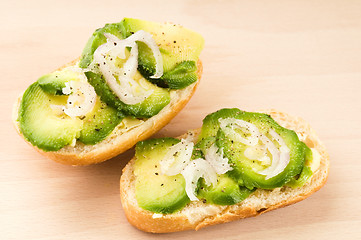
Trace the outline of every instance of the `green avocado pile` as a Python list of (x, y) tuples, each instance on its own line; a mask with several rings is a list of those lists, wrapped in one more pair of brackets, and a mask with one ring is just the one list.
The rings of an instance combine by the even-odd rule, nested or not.
[(103, 33), (109, 33), (121, 39), (125, 39), (140, 30), (146, 31), (152, 35), (160, 50), (163, 60), (163, 74), (159, 79), (150, 78), (155, 72), (155, 59), (152, 52), (148, 46), (141, 42), (137, 42), (139, 51), (138, 60), (138, 76), (147, 80), (147, 86), (153, 91), (151, 95), (143, 101), (132, 105), (122, 102), (114, 93), (106, 83), (101, 73), (89, 70), (84, 73), (88, 82), (93, 86), (97, 96), (97, 102), (92, 111), (83, 116), (71, 118), (65, 114), (60, 113), (52, 106), (66, 106), (68, 96), (63, 94), (62, 90), (68, 81), (75, 81), (79, 80), (79, 75), (66, 68), (43, 76), (30, 86), (24, 93), (20, 104), (18, 118), (20, 130), (24, 137), (35, 146), (45, 151), (57, 151), (65, 146), (73, 144), (77, 141), (92, 145), (104, 140), (125, 117), (141, 119), (147, 119), (159, 113), (170, 101), (170, 90), (182, 89), (197, 81), (197, 62), (205, 41), (199, 34), (178, 25), (170, 24), (163, 24), (135, 19), (124, 18), (120, 23), (107, 24), (102, 28), (96, 30), (87, 42), (80, 59), (79, 67), (86, 70), (93, 61), (93, 55), (96, 49), (107, 41)]
[[(200, 201), (220, 205), (232, 205), (241, 202), (257, 189), (272, 189), (284, 186), (299, 187), (305, 184), (312, 174), (309, 164), (313, 159), (312, 152), (298, 137), (294, 131), (282, 127), (267, 114), (247, 112), (235, 109), (222, 109), (205, 117), (198, 140), (193, 149), (192, 159), (204, 158), (207, 149), (213, 144), (224, 151), (224, 156), (229, 160), (232, 170), (218, 176), (216, 185), (206, 185), (203, 178), (199, 179), (196, 191), (197, 197)], [(136, 144), (136, 158), (134, 168), (134, 173), (136, 177), (135, 188), (136, 198), (140, 207), (155, 213), (172, 213), (181, 209), (190, 202), (185, 189), (185, 180), (182, 174), (168, 176), (161, 173), (160, 163), (170, 148), (181, 141), (178, 139), (167, 138), (145, 140)], [(229, 137), (220, 127), (220, 119), (228, 118), (239, 119), (255, 125), (262, 134), (272, 139), (269, 133), (271, 129), (281, 137), (289, 149), (290, 161), (282, 172), (268, 179), (258, 172), (268, 167), (257, 161), (249, 159), (245, 156), (246, 145)], [(237, 134), (246, 136), (250, 132), (240, 130)]]

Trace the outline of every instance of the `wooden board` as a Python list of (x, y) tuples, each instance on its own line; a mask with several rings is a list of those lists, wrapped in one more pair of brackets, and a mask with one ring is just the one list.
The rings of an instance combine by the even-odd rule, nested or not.
[[(1, 131), (0, 146), (0, 239), (188, 239), (192, 237), (199, 239), (361, 239), (361, 173), (360, 149), (361, 140), (361, 1), (199, 1), (107, 1), (20, 1), (3, 1), (0, 10), (1, 37), (0, 42), (0, 66), (2, 89), (0, 97), (0, 127)], [(40, 76), (53, 70), (79, 56), (86, 41), (95, 29), (107, 23), (120, 21), (124, 16), (159, 21), (169, 21), (182, 24), (201, 33), (207, 41), (202, 56), (204, 64), (204, 75), (198, 90), (186, 108), (156, 136), (174, 136), (184, 133), (187, 129), (198, 128), (206, 114), (224, 107), (238, 107), (245, 110), (274, 108), (300, 116), (309, 121), (326, 145), (331, 157), (331, 173), (326, 186), (303, 202), (257, 217), (211, 227), (196, 232), (192, 231), (161, 235), (145, 234), (128, 224), (121, 207), (119, 197), (119, 180), (122, 168), (132, 156), (132, 150), (102, 164), (86, 167), (71, 167), (58, 164), (39, 155), (18, 136), (12, 126), (11, 119), (12, 104), (18, 95)]]

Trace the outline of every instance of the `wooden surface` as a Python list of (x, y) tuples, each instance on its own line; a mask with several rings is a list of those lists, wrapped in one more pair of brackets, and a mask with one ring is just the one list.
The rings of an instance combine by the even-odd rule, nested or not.
[[(187, 239), (191, 238), (204, 239), (361, 239), (361, 150), (361, 1), (353, 1), (208, 1), (120, 1), (25, 1), (2, 1), (0, 11), (1, 36), (0, 41), (0, 66), (2, 89), (0, 97), (0, 239)], [(204, 75), (198, 90), (189, 104), (158, 136), (176, 136), (190, 129), (200, 127), (202, 119), (206, 114), (223, 107), (238, 107), (245, 110), (274, 108), (300, 116), (309, 121), (328, 148), (331, 159), (331, 172), (326, 186), (303, 202), (257, 217), (211, 227), (202, 230), (160, 235), (146, 234), (128, 224), (120, 205), (118, 183), (122, 168), (131, 157), (132, 151), (101, 164), (87, 167), (71, 167), (58, 164), (39, 155), (17, 135), (11, 124), (12, 104), (18, 95), (40, 76), (53, 70), (79, 56), (86, 41), (95, 29), (107, 23), (120, 21), (125, 16), (158, 21), (170, 21), (184, 25), (201, 33), (206, 41), (202, 57), (204, 65)]]

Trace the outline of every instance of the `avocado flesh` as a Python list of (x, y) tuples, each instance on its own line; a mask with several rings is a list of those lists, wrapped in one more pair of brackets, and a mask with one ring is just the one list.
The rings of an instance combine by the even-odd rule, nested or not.
[(23, 95), (19, 109), (19, 114), (18, 119), (20, 130), (24, 137), (35, 146), (45, 151), (56, 151), (73, 142), (79, 135), (82, 128), (83, 122), (76, 118), (71, 118), (61, 113), (60, 114), (51, 108), (50, 105), (66, 105), (67, 96), (56, 96), (44, 92), (37, 82), (35, 82), (27, 89)]
[[(105, 139), (120, 122), (125, 117), (122, 113), (104, 103), (97, 97), (96, 103), (93, 109), (85, 116), (71, 118), (63, 113), (59, 114), (59, 110), (55, 110), (51, 109), (51, 105), (66, 106), (68, 96), (62, 95), (62, 89), (67, 81), (79, 81), (80, 73), (72, 71), (71, 69), (66, 68), (43, 76), (36, 81), (36, 87), (29, 87), (29, 93), (24, 94), (22, 101), (22, 108), (27, 110), (19, 110), (27, 113), (21, 116), (21, 126), (27, 125), (27, 127), (21, 127), (21, 131), (32, 144), (46, 151), (56, 151), (67, 145), (71, 144), (76, 139), (85, 144), (95, 144)], [(60, 134), (50, 129), (47, 132), (36, 125), (31, 114), (33, 110), (39, 117), (42, 112), (41, 119), (45, 122), (40, 125), (45, 126), (55, 124), (54, 119), (62, 119), (54, 129), (61, 131), (63, 124), (65, 133)], [(76, 134), (71, 133), (69, 129), (76, 130)], [(47, 139), (48, 136), (53, 140), (48, 140), (41, 141), (41, 139)], [(74, 122), (74, 126), (71, 128), (71, 122)], [(68, 134), (69, 138), (62, 135)], [(42, 113), (45, 109), (47, 113)], [(62, 122), (66, 122), (65, 126)], [(37, 100), (40, 103), (36, 104)], [(31, 122), (35, 123), (29, 124)]]
[(135, 193), (137, 201), (140, 207), (155, 213), (172, 213), (184, 207), (190, 201), (185, 191), (185, 181), (182, 175), (180, 174), (173, 176), (162, 175), (159, 163), (164, 157), (171, 146), (177, 144), (181, 140), (170, 138), (163, 138), (161, 139), (152, 139), (140, 142), (138, 142), (135, 148), (136, 153), (135, 154), (134, 175), (136, 176), (135, 187)]
[[(102, 74), (89, 71), (84, 74), (88, 77), (88, 82), (95, 88), (97, 95), (101, 97), (102, 101), (124, 113), (126, 115), (133, 116), (139, 118), (149, 118), (159, 113), (159, 111), (169, 104), (170, 98), (169, 90), (161, 88), (149, 83), (144, 83), (149, 88), (153, 90), (153, 94), (143, 101), (137, 104), (129, 105), (131, 104), (126, 104), (120, 100), (107, 84)], [(95, 31), (84, 49), (79, 65), (82, 68), (87, 68), (93, 60), (94, 51), (102, 44), (106, 43), (106, 38), (103, 33), (109, 33), (114, 35), (120, 39), (122, 39), (123, 25), (120, 23), (106, 24), (106, 26)], [(120, 68), (124, 64), (124, 60), (118, 58), (116, 63)], [(134, 80), (138, 81), (143, 77), (139, 72), (135, 74)], [(126, 54), (129, 54), (128, 50)]]
[(312, 150), (305, 144), (303, 144), (305, 149), (305, 163), (302, 170), (300, 174), (291, 179), (286, 185), (293, 188), (302, 187), (311, 177), (313, 173), (310, 166), (307, 166), (313, 161), (313, 157)]
[(37, 80), (38, 83), (44, 92), (54, 95), (63, 95), (62, 89), (66, 87), (65, 82), (72, 81), (79, 81), (79, 73), (70, 70), (70, 69), (66, 68), (65, 69), (44, 75)]
[(96, 49), (107, 41), (105, 35), (104, 37), (104, 33), (109, 33), (119, 38), (120, 39), (122, 39), (123, 25), (120, 23), (114, 23), (112, 24), (107, 24), (102, 28), (97, 29), (92, 35), (86, 44), (86, 45), (83, 50), (79, 64), (79, 67), (83, 68), (87, 68), (93, 60), (93, 55)]
[(211, 185), (207, 186), (202, 179), (197, 198), (206, 200), (204, 202), (220, 205), (233, 205), (242, 201), (248, 197), (255, 190), (251, 190), (245, 187), (239, 186), (237, 182), (225, 174), (218, 176), (217, 183), (216, 187)]
[[(105, 139), (112, 131), (121, 121), (125, 117), (122, 113), (102, 102), (97, 95), (96, 103), (92, 110), (84, 116), (79, 117), (83, 120), (83, 125), (78, 140), (83, 143), (89, 145), (93, 145)], [(62, 88), (64, 88), (66, 82), (73, 81), (80, 81), (81, 75), (83, 73), (76, 72), (70, 68), (64, 68), (64, 69), (45, 75), (38, 80), (39, 85), (48, 92), (53, 94), (59, 92), (62, 94)]]
[(97, 97), (96, 103), (92, 111), (87, 114), (83, 119), (83, 127), (80, 133), (78, 140), (84, 144), (93, 145), (105, 139), (122, 120), (125, 116), (120, 112), (104, 103)]
[(230, 118), (237, 115), (242, 113), (242, 111), (236, 108), (231, 108), (233, 109), (222, 109), (215, 112), (206, 116), (203, 120), (201, 131), (199, 138), (200, 140), (205, 139), (211, 137), (216, 137), (219, 129), (220, 127), (219, 119), (222, 118)]
[[(208, 203), (211, 203), (221, 205), (232, 205), (242, 201), (250, 195), (254, 191), (238, 185), (240, 184), (230, 177), (227, 173), (220, 175), (218, 175), (217, 184), (216, 186), (210, 185), (208, 187), (202, 179), (201, 183), (198, 193), (198, 198), (203, 199)], [(197, 157), (193, 157), (195, 158), (199, 157), (204, 158), (207, 149), (212, 145), (216, 143), (216, 137), (211, 136), (200, 140), (195, 146), (193, 154), (197, 153)], [(197, 152), (200, 151), (201, 153)]]
[[(106, 83), (103, 77), (99, 74), (91, 72), (87, 72), (84, 74), (88, 77), (88, 82), (93, 86), (98, 96), (100, 96), (101, 100), (108, 104), (110, 106), (123, 112), (127, 115), (133, 116), (139, 118), (148, 118), (153, 116), (159, 113), (165, 106), (169, 104), (170, 100), (170, 95), (169, 90), (160, 88), (150, 83), (144, 82), (153, 92), (148, 98), (138, 104), (130, 105), (123, 103), (114, 93)], [(138, 76), (138, 81), (142, 80)]]
[(139, 58), (138, 56), (139, 65), (138, 69), (147, 79), (161, 87), (167, 87), (173, 89), (181, 89), (189, 85), (197, 80), (197, 62), (204, 45), (204, 38), (199, 34), (181, 26), (169, 23), (158, 23), (136, 19), (126, 18), (121, 23), (123, 26), (123, 38), (127, 38), (134, 33), (141, 30), (151, 33), (155, 41), (159, 46), (163, 59), (163, 65), (164, 75), (159, 79), (153, 79), (149, 77), (154, 75), (156, 62), (152, 52), (146, 44), (138, 42), (139, 52)]
[[(238, 109), (223, 109), (221, 110), (209, 115), (204, 119), (200, 139), (215, 135), (217, 139), (216, 143), (219, 148), (223, 148), (224, 152), (224, 156), (228, 158), (234, 170), (226, 173), (242, 186), (245, 186), (250, 189), (256, 188), (271, 189), (282, 186), (298, 174), (300, 173), (303, 167), (305, 159), (305, 149), (302, 142), (300, 142), (295, 132), (284, 128), (277, 124), (269, 115), (260, 113), (245, 112)], [(272, 139), (267, 132), (271, 128), (281, 136), (290, 150), (290, 161), (286, 168), (278, 175), (266, 180), (266, 176), (258, 173), (260, 171), (268, 167), (255, 160), (249, 159), (245, 157), (244, 152), (248, 146), (242, 143), (234, 141), (228, 138), (219, 126), (219, 118), (235, 118), (250, 122), (258, 127), (261, 133)], [(273, 157), (269, 154), (271, 158)]]

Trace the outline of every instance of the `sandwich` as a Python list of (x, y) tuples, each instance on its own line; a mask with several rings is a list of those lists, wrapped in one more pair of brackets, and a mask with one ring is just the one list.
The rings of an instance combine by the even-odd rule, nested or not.
[(123, 170), (120, 182), (120, 195), (123, 208), (128, 221), (137, 228), (146, 232), (159, 233), (173, 232), (193, 229), (197, 230), (207, 226), (223, 223), (254, 216), (301, 201), (320, 189), (326, 182), (329, 170), (329, 158), (324, 146), (316, 134), (305, 120), (274, 110), (259, 112), (247, 112), (235, 108), (231, 109), (223, 109), (205, 116), (201, 129), (191, 130), (177, 138), (147, 139), (136, 144), (134, 157)]
[(176, 24), (151, 22), (137, 19), (126, 18), (118, 23), (107, 24), (94, 32), (88, 41), (80, 57), (58, 69), (41, 77), (27, 88), (14, 104), (13, 119), (16, 130), (29, 144), (42, 154), (60, 163), (71, 165), (86, 165), (105, 161), (131, 148), (139, 141), (146, 139), (167, 124), (186, 104), (194, 94), (202, 74), (202, 64), (199, 57), (205, 41), (200, 34)]

